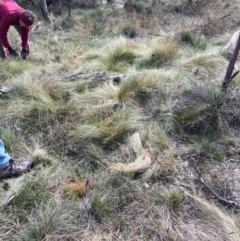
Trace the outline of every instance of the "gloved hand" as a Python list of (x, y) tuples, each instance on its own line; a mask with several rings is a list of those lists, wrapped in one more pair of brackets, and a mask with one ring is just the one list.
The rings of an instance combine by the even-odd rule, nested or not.
[(26, 59), (28, 54), (29, 54), (29, 49), (27, 46), (26, 48), (22, 48), (21, 55), (22, 59), (25, 60)]
[(10, 55), (15, 56), (13, 57), (17, 57), (20, 55), (15, 51), (17, 50), (15, 50), (11, 47), (9, 47), (8, 50)]

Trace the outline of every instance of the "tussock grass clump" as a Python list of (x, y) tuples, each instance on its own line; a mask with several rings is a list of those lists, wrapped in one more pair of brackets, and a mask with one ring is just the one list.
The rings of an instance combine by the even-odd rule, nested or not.
[(91, 169), (92, 170), (99, 169), (101, 167), (105, 167), (106, 165), (106, 154), (102, 148), (97, 145), (90, 143), (89, 145), (88, 143), (86, 150), (85, 148), (85, 153), (87, 156), (88, 160), (88, 164)]
[(131, 25), (125, 25), (122, 30), (121, 33), (125, 36), (129, 38), (133, 38), (136, 37), (137, 33), (135, 27)]
[[(215, 143), (207, 139), (201, 139), (196, 145), (198, 146), (199, 150), (199, 154), (203, 157), (208, 158), (206, 159), (211, 160), (213, 159), (221, 162), (224, 161), (225, 156), (221, 146), (219, 146)], [(195, 150), (196, 152), (196, 149)]]
[(207, 43), (200, 38), (196, 37), (196, 35), (192, 32), (189, 30), (187, 30), (183, 32), (180, 35), (180, 42), (184, 43), (195, 48), (199, 49), (204, 50), (206, 49)]
[(102, 222), (108, 218), (108, 220), (113, 213), (114, 213), (115, 209), (115, 202), (114, 197), (109, 197), (101, 198), (101, 195), (100, 197), (99, 193), (96, 192), (92, 194), (91, 201), (91, 206), (92, 214), (93, 214), (96, 221), (101, 223)]
[(182, 64), (184, 68), (190, 71), (196, 75), (201, 74), (199, 75), (205, 76), (214, 75), (215, 72), (216, 74), (216, 70), (222, 68), (222, 66), (226, 64), (226, 60), (220, 56), (218, 56), (214, 54), (198, 54), (193, 57), (183, 62)]
[(32, 77), (27, 74), (23, 75), (15, 81), (15, 86), (17, 95), (19, 95), (29, 100), (35, 100), (39, 101), (43, 100), (47, 98), (51, 98), (54, 100), (60, 100), (68, 102), (67, 101), (69, 100), (68, 95), (68, 91), (72, 90), (74, 87), (70, 84), (58, 83), (54, 81), (46, 80), (41, 80), (30, 78)]
[(22, 230), (20, 234), (20, 240), (24, 241), (43, 240), (55, 240), (53, 241), (62, 240), (76, 240), (79, 232), (76, 225), (76, 220), (75, 213), (77, 209), (75, 205), (58, 205), (52, 201), (48, 203), (43, 203), (39, 205), (38, 209), (34, 211), (28, 219), (28, 222), (25, 229)]
[(176, 129), (179, 134), (183, 131), (188, 133), (191, 134), (197, 134), (210, 135), (218, 132), (218, 115), (217, 110), (213, 107), (215, 106), (210, 106), (207, 104), (200, 104), (202, 105), (197, 105), (187, 106), (187, 107), (176, 112), (175, 113), (175, 124)]
[(28, 149), (27, 146), (25, 138), (12, 126), (10, 124), (9, 126), (5, 125), (4, 126), (0, 126), (1, 138), (1, 139), (4, 143), (5, 147), (10, 154), (11, 152), (12, 157), (19, 159), (19, 158), (27, 156), (28, 151), (26, 150)]
[(95, 140), (95, 141), (99, 141), (102, 143), (110, 143), (121, 142), (125, 134), (138, 128), (138, 124), (136, 120), (136, 116), (133, 112), (124, 110), (122, 111), (113, 112), (112, 116), (105, 118), (99, 118), (101, 119), (96, 118), (92, 124), (85, 124), (80, 126), (74, 130), (70, 134), (70, 140), (71, 142), (81, 146), (83, 143), (81, 142), (87, 142)]
[(96, 88), (93, 92), (89, 92), (86, 96), (87, 99), (95, 103), (100, 103), (104, 102), (104, 104), (97, 106), (107, 109), (119, 105), (123, 107), (132, 106), (132, 107), (136, 106), (141, 103), (144, 103), (144, 100), (151, 98), (151, 93), (153, 89), (157, 88), (159, 84), (159, 80), (162, 76), (157, 72), (151, 71), (153, 72), (139, 73), (133, 73), (128, 75), (118, 84), (111, 80), (109, 81), (99, 88)]
[(60, 123), (64, 123), (65, 121), (76, 113), (72, 108), (73, 106), (69, 103), (70, 104), (58, 103), (54, 102), (49, 96), (46, 96), (46, 98), (44, 98), (43, 102), (30, 102), (27, 109), (25, 109), (24, 117), (20, 119), (20, 123), (21, 127), (22, 128), (31, 132), (35, 129), (48, 131), (48, 127), (56, 125)]
[(175, 107), (174, 116), (174, 121), (175, 131), (179, 134), (183, 134), (183, 132), (187, 133), (191, 135), (206, 135), (206, 136), (216, 134), (220, 132), (218, 123), (219, 117), (219, 113), (220, 109), (218, 107), (221, 102), (221, 92), (219, 95), (215, 95), (215, 92), (211, 93), (211, 91), (207, 90), (206, 87), (195, 84), (197, 83), (192, 83), (192, 89), (185, 93), (182, 99), (181, 105)]
[(63, 125), (70, 122), (70, 120), (77, 118), (79, 113), (76, 106), (70, 100), (69, 92), (68, 88), (71, 89), (71, 86), (65, 86), (61, 84), (56, 84), (52, 82), (48, 81), (39, 81), (30, 79), (29, 76), (23, 76), (22, 81), (16, 82), (16, 88), (13, 94), (14, 100), (18, 99), (19, 100), (16, 105), (8, 105), (7, 110), (8, 116), (11, 116), (14, 120), (18, 119), (20, 128), (33, 132), (35, 129), (48, 131), (50, 126), (60, 125), (59, 124)]
[(170, 193), (168, 197), (168, 202), (171, 209), (176, 212), (177, 210), (178, 212), (181, 208), (183, 203), (183, 192), (179, 191), (174, 191)]
[(46, 192), (48, 185), (48, 181), (43, 177), (36, 177), (32, 176), (32, 177), (29, 176), (28, 178), (26, 177), (23, 184), (14, 196), (10, 203), (16, 211), (16, 213), (18, 217), (21, 221), (26, 221), (27, 215), (30, 214), (32, 209), (37, 208), (39, 204), (45, 202), (49, 201), (52, 196), (52, 195), (47, 192)]
[[(222, 92), (221, 85), (228, 62), (219, 54), (233, 28), (225, 28), (237, 24), (234, 16), (228, 25), (229, 18), (220, 19), (207, 29), (217, 27), (208, 37), (206, 50), (206, 39), (198, 34), (204, 31), (201, 25), (219, 17), (213, 10), (222, 9), (227, 5), (223, 0), (211, 1), (150, 1), (125, 1), (125, 9), (118, 9), (124, 5), (118, 1), (91, 9), (73, 9), (72, 21), (66, 22), (66, 17), (57, 17), (55, 23), (39, 25), (39, 32), (32, 32), (30, 41), (32, 53), (26, 61), (11, 58), (1, 63), (1, 85), (15, 87), (8, 93), (0, 95), (0, 133), (7, 150), (12, 157), (20, 160), (32, 160), (36, 167), (28, 173), (16, 178), (1, 180), (0, 197), (1, 202), (0, 223), (0, 239), (18, 241), (50, 241), (144, 240), (179, 241), (193, 240), (207, 241), (239, 241), (239, 221), (236, 214), (218, 203), (218, 208), (212, 204), (219, 201), (202, 188), (195, 167), (196, 162), (206, 181), (222, 197), (238, 197), (239, 182), (237, 165), (239, 150), (240, 104), (239, 75), (234, 78), (226, 92)], [(86, 178), (94, 184), (93, 191), (89, 185), (89, 200), (86, 196)], [(10, 42), (20, 50), (19, 37), (14, 35)], [(211, 37), (224, 30), (226, 36)], [(202, 198), (194, 196), (182, 190), (190, 190)], [(62, 1), (65, 16), (66, 7), (69, 1)], [(130, 12), (126, 12), (128, 3), (132, 4)], [(239, 8), (234, 8), (235, 14), (239, 15)], [(84, 1), (90, 5), (98, 1)], [(81, 4), (76, 0), (72, 4)], [(87, 218), (91, 212), (92, 219)], [(187, 29), (198, 29), (191, 32)]]
[(168, 136), (164, 130), (164, 129), (160, 127), (157, 123), (153, 123), (150, 128), (148, 135), (150, 140), (153, 145), (157, 150), (162, 151), (166, 149), (169, 149), (170, 145), (170, 140)]
[(113, 41), (101, 50), (101, 55), (99, 59), (100, 66), (109, 71), (123, 72), (127, 69), (129, 65), (133, 64), (138, 55), (136, 53), (134, 44), (125, 38), (121, 37)]
[(177, 58), (179, 54), (178, 47), (176, 43), (172, 41), (167, 41), (169, 42), (158, 40), (153, 40), (149, 47), (149, 52), (146, 57), (144, 57), (140, 59), (136, 62), (136, 66), (138, 69), (149, 68), (160, 68), (169, 65), (171, 65), (173, 61)]
[(56, 164), (56, 160), (52, 157), (50, 157), (47, 153), (47, 151), (38, 147), (34, 147), (36, 148), (33, 151), (33, 153), (31, 153), (32, 157), (31, 159), (34, 164), (34, 165), (38, 165), (40, 164), (44, 166), (50, 166)]
[(2, 70), (0, 75), (2, 79), (6, 79), (14, 77), (24, 73), (25, 72), (29, 70), (33, 67), (32, 64), (28, 63), (29, 62), (20, 61), (8, 60), (10, 61), (5, 61), (2, 63), (1, 64), (1, 68)]

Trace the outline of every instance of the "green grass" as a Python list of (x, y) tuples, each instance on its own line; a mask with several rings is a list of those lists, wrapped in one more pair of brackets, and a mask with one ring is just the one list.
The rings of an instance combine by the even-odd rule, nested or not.
[(28, 240), (34, 241), (35, 240), (53, 239), (57, 238), (57, 237), (61, 236), (67, 239), (73, 238), (78, 231), (76, 226), (76, 221), (73, 216), (78, 211), (76, 206), (66, 205), (56, 205), (53, 201), (48, 203), (42, 203), (29, 219), (25, 229), (22, 230), (19, 239), (23, 241)]

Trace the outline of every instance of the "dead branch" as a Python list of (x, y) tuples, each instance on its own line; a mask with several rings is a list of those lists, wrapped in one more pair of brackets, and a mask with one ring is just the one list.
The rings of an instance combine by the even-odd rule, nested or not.
[[(228, 14), (223, 16), (211, 21), (206, 24), (200, 26), (194, 29), (193, 29), (189, 31), (193, 32), (199, 29), (204, 27), (208, 27), (209, 25), (218, 21), (224, 18), (231, 16), (231, 13)], [(140, 37), (150, 37), (154, 36), (153, 37), (157, 36), (161, 36), (161, 34), (155, 34), (151, 35), (145, 35)], [(171, 13), (169, 12), (174, 11), (174, 9), (168, 12), (165, 13)], [(179, 33), (175, 33), (178, 34), (182, 32), (177, 32)]]
[(224, 18), (231, 16), (231, 13), (228, 14), (223, 16), (209, 22), (208, 23), (201, 26), (190, 31), (192, 31), (193, 32), (201, 28), (209, 26), (209, 25), (218, 21)]
[(237, 71), (232, 75), (232, 73), (234, 69), (235, 63), (237, 59), (239, 53), (240, 47), (240, 33), (238, 39), (238, 40), (233, 53), (229, 62), (229, 63), (224, 80), (222, 86), (222, 90), (225, 91), (226, 91), (231, 81), (239, 72), (239, 70)]
[(202, 177), (202, 173), (199, 170), (197, 166), (196, 168), (198, 175), (200, 181), (206, 189), (214, 195), (218, 200), (218, 201), (224, 205), (225, 205), (230, 208), (234, 208), (235, 209), (240, 210), (240, 205), (234, 201), (225, 199), (220, 196), (206, 184)]
[(112, 80), (116, 82), (121, 82), (119, 81), (123, 79), (127, 76), (124, 74), (114, 73), (98, 72), (87, 74), (85, 74), (81, 72), (80, 72), (73, 75), (64, 77), (59, 79), (56, 79), (56, 81), (68, 81), (85, 80), (103, 80), (108, 79)]

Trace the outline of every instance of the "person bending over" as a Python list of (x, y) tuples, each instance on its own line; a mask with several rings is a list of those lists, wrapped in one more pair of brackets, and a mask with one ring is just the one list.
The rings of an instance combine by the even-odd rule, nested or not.
[[(4, 59), (6, 59), (8, 54), (15, 57), (19, 56), (19, 55), (15, 49), (13, 49), (8, 39), (7, 34), (10, 27), (10, 25), (14, 27), (21, 37), (22, 42), (22, 46), (21, 55), (22, 59), (26, 59), (28, 54), (29, 54), (29, 44), (30, 30), (30, 26), (34, 23), (35, 17), (35, 16), (30, 10), (26, 10), (19, 6), (15, 1), (11, 0), (0, 0), (0, 57)], [(6, 54), (6, 49), (8, 50)]]
[(31, 170), (33, 167), (33, 163), (29, 161), (21, 162), (15, 160), (11, 158), (9, 154), (5, 151), (5, 148), (3, 143), (1, 139), (0, 140), (0, 180), (20, 175)]

